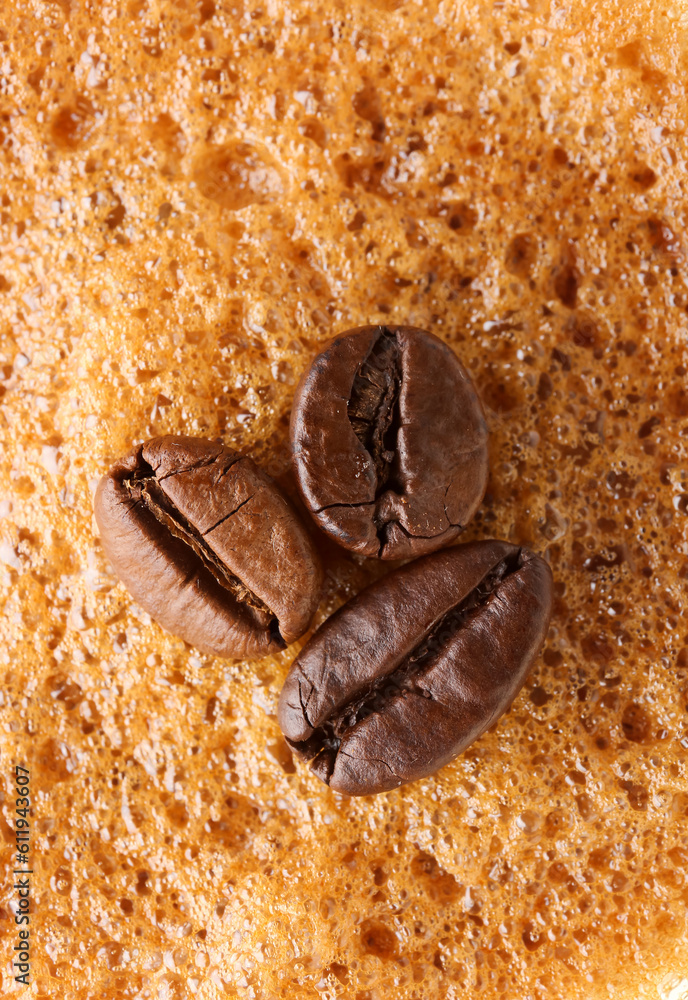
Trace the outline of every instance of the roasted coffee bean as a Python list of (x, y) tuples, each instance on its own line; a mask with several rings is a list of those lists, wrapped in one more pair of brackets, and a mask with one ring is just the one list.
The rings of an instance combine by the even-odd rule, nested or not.
[(226, 448), (220, 443), (196, 438), (166, 436), (153, 439), (136, 448), (101, 479), (95, 498), (95, 513), (104, 549), (121, 580), (135, 598), (164, 628), (203, 651), (226, 657), (256, 658), (282, 649), (305, 632), (318, 603), (322, 576), (319, 558), (296, 511), (274, 482), (248, 458)]
[(488, 476), (487, 429), (481, 405), (471, 379), (452, 351), (435, 336), (410, 326), (368, 326), (340, 335), (316, 358), (297, 386), (291, 420), (291, 436), (296, 478), (306, 505), (320, 527), (346, 548), (362, 554), (387, 559), (407, 558), (430, 552), (451, 542), (471, 519), (484, 496)]
[(390, 573), (344, 605), (320, 627), (294, 661), (280, 695), (278, 721), (289, 744), (331, 788), (352, 796), (382, 792), (431, 774), (457, 756), (507, 710), (522, 685), (547, 632), (552, 602), (552, 575), (546, 561), (528, 550), (497, 540), (469, 543), (424, 557)]

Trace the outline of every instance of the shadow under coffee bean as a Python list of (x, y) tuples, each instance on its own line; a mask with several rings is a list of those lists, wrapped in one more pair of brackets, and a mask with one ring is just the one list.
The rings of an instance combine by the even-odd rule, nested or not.
[(168, 436), (151, 439), (117, 463), (101, 481), (93, 504), (103, 546), (119, 577), (137, 601), (161, 626), (203, 651), (222, 656), (256, 658), (279, 651), (306, 631), (319, 601), (322, 578), (320, 560), (300, 518), (273, 480), (248, 458), (226, 448), (222, 444), (197, 438)]
[(506, 711), (519, 691), (547, 633), (552, 603), (552, 576), (548, 563), (530, 551), (499, 540), (470, 543), (423, 557), (387, 575), (344, 605), (319, 628), (293, 663), (280, 696), (278, 721), (289, 744), (320, 778), (336, 790), (353, 796), (384, 791), (429, 775), (457, 756)]
[(318, 525), (343, 546), (364, 555), (390, 559), (407, 558), (431, 552), (453, 541), (473, 516), (484, 495), (488, 477), (487, 428), (480, 402), (470, 377), (450, 348), (428, 332), (405, 326), (369, 326), (353, 330), (336, 338), (315, 360), (297, 387), (291, 418), (291, 437), (296, 478), (305, 503)]

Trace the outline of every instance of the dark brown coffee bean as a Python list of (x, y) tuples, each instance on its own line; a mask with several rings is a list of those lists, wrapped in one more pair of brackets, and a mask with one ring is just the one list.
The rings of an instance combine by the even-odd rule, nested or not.
[(363, 795), (384, 791), (431, 774), (457, 756), (505, 712), (520, 689), (546, 635), (551, 612), (552, 578), (548, 563), (528, 550), (498, 540), (469, 543), (427, 556), (390, 573), (344, 605), (320, 627), (294, 661), (281, 693), (277, 717), (290, 745), (332, 789), (351, 795)]
[(164, 628), (203, 651), (226, 657), (256, 658), (282, 649), (305, 632), (319, 601), (322, 573), (319, 558), (297, 513), (272, 479), (255, 465), (252, 460), (211, 441), (196, 438), (165, 436), (147, 441), (114, 466), (98, 485), (94, 506), (103, 546), (120, 578), (134, 597)]
[(320, 526), (346, 548), (367, 555), (391, 560), (428, 553), (451, 542), (471, 519), (484, 496), (488, 474), (487, 429), (481, 405), (471, 379), (452, 351), (441, 340), (417, 328), (398, 326), (368, 326), (340, 335), (318, 356), (297, 386), (291, 420), (291, 436), (296, 478), (307, 508)]

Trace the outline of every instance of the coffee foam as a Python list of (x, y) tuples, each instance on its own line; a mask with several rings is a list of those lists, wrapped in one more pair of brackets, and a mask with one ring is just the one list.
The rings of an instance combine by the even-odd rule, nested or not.
[[(0, 326), (2, 333), (2, 689), (3, 761), (21, 760), (32, 768), (36, 996), (131, 997), (377, 998), (666, 996), (685, 968), (688, 841), (686, 775), (688, 496), (685, 477), (686, 378), (685, 20), (681, 8), (584, 2), (569, 10), (535, 0), (530, 4), (305, 3), (103, 2), (95, 12), (76, 1), (13, 3), (0, 14), (3, 59)], [(291, 492), (287, 431), (294, 383), (329, 337), (352, 326), (404, 322), (429, 329), (450, 344), (474, 377), (490, 420), (492, 477), (487, 497), (464, 539), (500, 536), (548, 554), (557, 585), (555, 614), (546, 647), (508, 716), (436, 777), (369, 800), (352, 802), (332, 794), (293, 760), (274, 719), (279, 688), (301, 643), (254, 666), (212, 660), (162, 632), (117, 583), (103, 556), (90, 513), (96, 479), (135, 442), (163, 432), (215, 436), (250, 453)], [(322, 543), (330, 571), (316, 624), (385, 569)], [(0, 908), (6, 964), (14, 934), (12, 880), (4, 879)], [(1, 830), (8, 871), (14, 847), (12, 792), (6, 772)]]

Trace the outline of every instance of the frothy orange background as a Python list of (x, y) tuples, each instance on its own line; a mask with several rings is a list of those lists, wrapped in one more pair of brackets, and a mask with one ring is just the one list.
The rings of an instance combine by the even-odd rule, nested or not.
[[(459, 998), (665, 997), (688, 968), (688, 649), (685, 594), (688, 575), (688, 303), (686, 142), (688, 8), (649, 2), (338, 2), (6, 0), (0, 13), (0, 532), (0, 737), (2, 748), (0, 967), (4, 995), (12, 995), (14, 802), (9, 769), (14, 760), (32, 767), (33, 980), (37, 997), (413, 1000)], [(332, 793), (293, 760), (274, 719), (279, 688), (299, 645), (254, 666), (211, 659), (167, 635), (131, 602), (104, 559), (92, 520), (91, 495), (99, 475), (135, 442), (163, 432), (209, 435), (248, 451), (291, 492), (287, 424), (295, 381), (329, 337), (355, 325), (386, 322), (427, 328), (451, 345), (476, 380), (490, 424), (492, 476), (487, 498), (464, 538), (500, 537), (530, 545), (551, 560), (557, 605), (547, 645), (509, 715), (438, 776), (375, 798), (351, 802)], [(385, 568), (322, 543), (329, 573), (318, 622)]]

